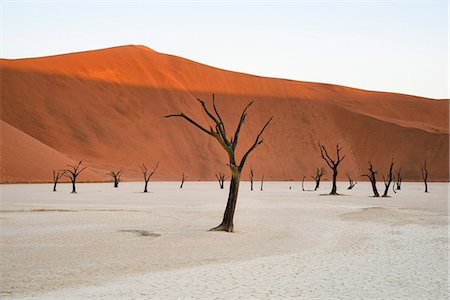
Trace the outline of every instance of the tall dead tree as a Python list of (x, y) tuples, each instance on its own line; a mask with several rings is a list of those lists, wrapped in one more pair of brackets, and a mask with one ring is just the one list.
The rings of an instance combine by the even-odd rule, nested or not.
[(314, 191), (316, 191), (319, 187), (322, 176), (324, 176), (326, 173), (324, 168), (321, 168), (320, 171), (317, 167), (315, 176), (311, 176), (312, 179), (315, 180), (315, 186)]
[(250, 181), (250, 190), (253, 191), (253, 181), (254, 175), (253, 170), (254, 169), (250, 168), (250, 175), (249, 173)]
[(382, 197), (388, 197), (388, 193), (390, 185), (393, 179), (393, 168), (394, 162), (392, 159), (390, 166), (387, 176), (384, 176), (384, 174), (382, 174), (383, 179), (385, 186), (385, 190)]
[(260, 187), (260, 191), (263, 191), (264, 177), (264, 173), (262, 176)]
[(396, 182), (395, 185), (397, 190), (401, 190), (402, 176), (401, 172), (401, 168), (399, 168), (396, 173), (396, 179), (395, 177)]
[(370, 173), (369, 174), (365, 174), (361, 175), (364, 176), (368, 177), (371, 183), (374, 195), (374, 197), (378, 197), (380, 196), (378, 190), (377, 191), (376, 180), (376, 174), (377, 172), (373, 170), (373, 167), (370, 161), (369, 162), (369, 167), (368, 169)]
[(330, 193), (330, 195), (338, 195), (336, 181), (338, 173), (338, 167), (339, 165), (345, 157), (345, 155), (341, 157), (340, 152), (342, 148), (339, 147), (339, 144), (336, 145), (336, 159), (332, 159), (327, 152), (326, 148), (322, 145), (319, 142), (319, 147), (321, 154), (322, 159), (323, 159), (332, 170), (332, 189)]
[(353, 188), (357, 183), (357, 181), (353, 181), (351, 177), (347, 174), (347, 177), (349, 181), (349, 185), (348, 190), (354, 189)]
[(144, 193), (146, 193), (148, 192), (147, 188), (148, 186), (148, 182), (149, 182), (151, 178), (154, 174), (159, 165), (159, 162), (157, 162), (157, 163), (153, 170), (149, 173), (148, 174), (148, 169), (145, 165), (144, 163), (140, 166), (144, 179), (145, 182)]
[(184, 183), (187, 178), (183, 172), (181, 180), (180, 189), (183, 188)]
[(81, 167), (83, 160), (80, 160), (77, 164), (73, 165), (68, 165), (66, 166), (70, 168), (69, 169), (65, 169), (63, 175), (68, 178), (69, 178), (72, 184), (72, 192), (70, 193), (76, 193), (76, 182), (77, 178), (81, 172), (87, 168), (85, 165), (85, 167)]
[(202, 107), (205, 113), (214, 124), (208, 128), (201, 125), (183, 113), (167, 115), (166, 117), (179, 117), (183, 118), (203, 132), (216, 139), (228, 155), (229, 159), (228, 165), (231, 171), (231, 180), (228, 200), (221, 224), (210, 230), (217, 231), (223, 231), (232, 232), (234, 228), (233, 225), (233, 221), (238, 195), (241, 172), (250, 153), (255, 150), (255, 148), (263, 142), (261, 136), (271, 121), (272, 117), (268, 120), (257, 135), (254, 142), (243, 155), (240, 162), (237, 161), (235, 155), (235, 150), (238, 143), (239, 134), (246, 117), (248, 108), (252, 105), (253, 101), (248, 104), (244, 109), (241, 115), (234, 134), (229, 140), (224, 123), (215, 105), (214, 94), (213, 95), (212, 103), (214, 112), (213, 114), (207, 107), (204, 101), (197, 99)]
[(224, 173), (223, 173), (220, 172), (215, 174), (216, 178), (217, 179), (219, 183), (220, 189), (224, 189), (224, 183), (226, 179), (226, 177)]
[(119, 182), (120, 182), (123, 171), (121, 168), (119, 171), (117, 171), (113, 170), (108, 173), (109, 177), (110, 175), (114, 183), (114, 188), (118, 188)]
[(428, 193), (428, 172), (426, 164), (426, 159), (421, 167), (421, 171), (422, 177), (425, 187), (425, 193)]
[(53, 170), (53, 184), (54, 182), (53, 188), (53, 192), (56, 192), (56, 188), (57, 184), (58, 183), (60, 178), (63, 176), (64, 176), (64, 170)]

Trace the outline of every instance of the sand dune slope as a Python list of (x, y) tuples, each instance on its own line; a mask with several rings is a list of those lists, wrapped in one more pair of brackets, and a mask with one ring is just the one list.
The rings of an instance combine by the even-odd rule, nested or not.
[[(230, 132), (234, 131), (241, 111), (250, 100), (255, 101), (242, 131), (238, 150), (240, 155), (249, 147), (260, 128), (271, 115), (274, 119), (264, 136), (264, 142), (249, 159), (248, 166), (253, 166), (256, 176), (276, 180), (297, 180), (304, 175), (311, 176), (316, 167), (325, 166), (318, 153), (317, 140), (332, 148), (338, 141), (347, 155), (342, 165), (341, 179), (347, 174), (358, 178), (370, 159), (380, 172), (385, 172), (392, 157), (403, 170), (405, 179), (416, 180), (420, 177), (420, 163), (426, 158), (432, 180), (448, 180), (449, 100), (436, 100), (398, 94), (374, 92), (333, 85), (261, 77), (222, 70), (170, 55), (162, 54), (141, 46), (124, 46), (114, 48), (33, 59), (1, 60), (2, 86), (1, 119), (12, 126), (71, 159), (86, 158), (90, 165), (102, 170), (125, 167), (128, 180), (141, 178), (137, 166), (143, 162), (151, 166), (160, 160), (160, 168), (154, 179), (177, 180), (184, 171), (190, 180), (213, 179), (216, 171), (226, 171), (227, 158), (216, 142), (181, 120), (163, 119), (164, 115), (183, 111), (208, 127), (208, 122), (195, 99), (199, 97), (208, 101), (215, 92), (218, 107)], [(25, 180), (26, 174), (19, 169), (2, 172), (2, 182), (14, 176), (20, 181)], [(53, 157), (40, 160), (41, 168), (46, 169), (46, 160)], [(14, 164), (2, 157), (2, 164)], [(35, 177), (36, 182), (45, 179)]]

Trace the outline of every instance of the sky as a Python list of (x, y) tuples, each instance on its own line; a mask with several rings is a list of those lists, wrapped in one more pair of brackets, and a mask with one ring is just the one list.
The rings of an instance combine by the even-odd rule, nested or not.
[(449, 98), (449, 5), (447, 0), (427, 1), (332, 1), (232, 1), (154, 1), (148, 0), (132, 1), (39, 1), (1, 0), (1, 58), (26, 58), (97, 49), (130, 44), (145, 45), (159, 52), (172, 54), (224, 69), (271, 77), (336, 84), (371, 90), (403, 93), (433, 98)]

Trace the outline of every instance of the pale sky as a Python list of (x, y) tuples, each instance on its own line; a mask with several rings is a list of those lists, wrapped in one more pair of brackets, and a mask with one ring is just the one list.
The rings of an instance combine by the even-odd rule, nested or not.
[(242, 1), (50, 1), (14, 1), (2, 0), (1, 20), (2, 30), (0, 57), (5, 58), (19, 58), (43, 56), (130, 44), (145, 45), (159, 52), (169, 53), (220, 68), (264, 76), (337, 84), (365, 89), (409, 94), (434, 98), (449, 98), (448, 72), (449, 68), (449, 12), (448, 1)]

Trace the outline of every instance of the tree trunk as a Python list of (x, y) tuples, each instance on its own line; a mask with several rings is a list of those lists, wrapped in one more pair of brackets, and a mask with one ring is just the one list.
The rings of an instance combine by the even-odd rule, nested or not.
[(336, 181), (337, 175), (338, 173), (336, 168), (334, 169), (333, 170), (333, 178), (332, 189), (330, 193), (330, 195), (337, 195), (337, 188)]
[(314, 191), (316, 191), (319, 187), (320, 183), (320, 179), (316, 180), (316, 183)]
[(72, 192), (70, 193), (76, 193), (75, 180), (73, 180), (72, 183)]
[(251, 180), (250, 185), (251, 183), (251, 188), (250, 186), (252, 192), (253, 190), (253, 180)]
[(114, 180), (114, 188), (118, 188), (119, 181), (118, 180)]
[(148, 192), (147, 188), (148, 184), (148, 181), (145, 181), (145, 184), (144, 193), (147, 193)]
[(53, 191), (53, 192), (57, 192), (56, 191), (57, 182), (54, 182)]
[(374, 197), (379, 197), (379, 194), (376, 186), (376, 182), (375, 180), (371, 180), (372, 188), (374, 193)]
[(424, 181), (425, 187), (425, 193), (428, 193), (428, 188), (427, 181)]
[(211, 229), (211, 231), (222, 231), (233, 232), (234, 227), (233, 222), (234, 215), (238, 196), (240, 179), (240, 174), (233, 174), (231, 180), (229, 194), (227, 203), (222, 222), (219, 226)]

